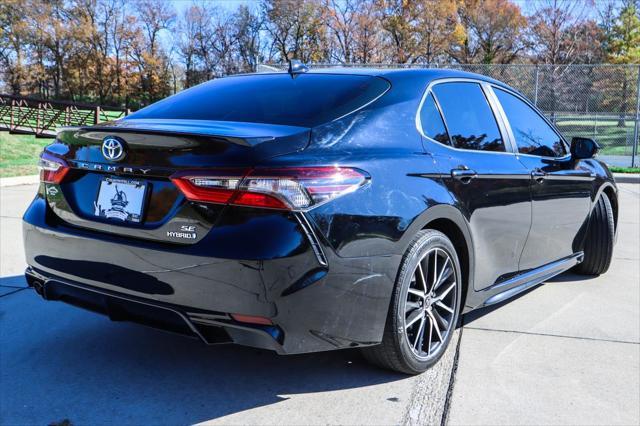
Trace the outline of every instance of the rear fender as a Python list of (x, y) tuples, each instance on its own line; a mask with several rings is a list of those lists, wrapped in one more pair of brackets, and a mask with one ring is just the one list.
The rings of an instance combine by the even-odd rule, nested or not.
[(428, 228), (430, 224), (443, 219), (453, 223), (463, 235), (468, 257), (468, 272), (466, 285), (468, 289), (473, 289), (475, 265), (474, 246), (473, 239), (467, 222), (461, 211), (451, 205), (445, 204), (439, 204), (429, 208), (416, 218), (406, 232), (401, 241), (403, 252), (406, 252), (416, 233), (423, 229)]

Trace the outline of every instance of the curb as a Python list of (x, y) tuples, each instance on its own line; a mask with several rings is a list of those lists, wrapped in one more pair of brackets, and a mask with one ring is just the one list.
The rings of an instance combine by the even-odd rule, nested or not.
[(631, 183), (640, 184), (640, 174), (630, 173), (613, 173), (614, 179), (617, 183)]
[(23, 185), (31, 185), (39, 183), (39, 175), (31, 175), (27, 176), (20, 176), (14, 177), (0, 178), (0, 187), (7, 187)]

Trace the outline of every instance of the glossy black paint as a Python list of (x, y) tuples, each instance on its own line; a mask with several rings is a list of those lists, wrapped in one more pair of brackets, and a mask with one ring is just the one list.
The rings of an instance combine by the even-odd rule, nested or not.
[[(617, 206), (615, 184), (605, 165), (594, 159), (564, 158), (554, 159), (517, 154), (507, 123), (490, 94), (492, 84), (511, 91), (506, 85), (481, 76), (447, 70), (349, 71), (342, 72), (372, 74), (388, 80), (392, 88), (373, 102), (337, 120), (311, 128), (265, 124), (184, 120), (124, 120), (106, 125), (62, 132), (48, 151), (65, 160), (73, 169), (62, 185), (42, 184), (38, 195), (24, 215), (24, 235), (30, 281), (35, 287), (48, 281), (52, 294), (63, 294), (64, 285), (87, 290), (78, 292), (78, 299), (97, 292), (107, 298), (147, 303), (175, 313), (193, 329), (204, 324), (223, 328), (231, 341), (294, 353), (367, 345), (380, 342), (399, 263), (415, 233), (424, 228), (438, 228), (452, 239), (462, 262), (465, 311), (501, 300), (566, 269), (579, 261), (588, 220), (596, 199), (604, 190)], [(362, 169), (372, 177), (369, 183), (356, 191), (303, 213), (189, 202), (167, 178), (176, 171), (207, 168), (296, 167), (334, 164)], [(421, 135), (415, 119), (425, 92), (436, 83), (453, 80), (481, 82), (493, 109), (507, 151), (500, 153), (456, 149)], [(125, 225), (94, 219), (90, 212), (100, 178), (107, 174), (145, 179), (151, 187), (145, 220), (139, 224)], [(100, 153), (101, 140), (110, 134), (124, 139), (130, 148), (125, 160), (109, 164)], [(268, 317), (275, 323), (272, 330), (235, 322), (228, 315), (233, 313)], [(184, 225), (196, 225), (198, 237), (191, 241), (171, 240), (165, 233)], [(313, 78), (313, 71), (295, 78)]]

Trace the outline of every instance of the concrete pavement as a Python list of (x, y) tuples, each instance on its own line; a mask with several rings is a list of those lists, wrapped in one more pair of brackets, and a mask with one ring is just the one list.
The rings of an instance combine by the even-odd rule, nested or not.
[(447, 423), (454, 425), (487, 424), (498, 425), (529, 424), (533, 425), (550, 424), (640, 424), (640, 185), (621, 184), (620, 189), (619, 233), (612, 264), (607, 274), (593, 278), (566, 273), (504, 305), (484, 312), (472, 313), (466, 317), (461, 340), (459, 358)]
[[(30, 290), (25, 290), (20, 217), (36, 191), (33, 185), (0, 188), (0, 424), (47, 424), (67, 419), (74, 424), (184, 424), (189, 423), (238, 424), (440, 424), (445, 413), (448, 424), (638, 424), (640, 420), (640, 319), (639, 186), (622, 184), (620, 230), (614, 264), (605, 276), (588, 279), (567, 273), (505, 305), (466, 316), (464, 328), (437, 367), (420, 376), (410, 378), (369, 367), (355, 350), (282, 357), (269, 352), (234, 346), (203, 347), (199, 342), (127, 323), (114, 323), (103, 317), (54, 302), (43, 302)], [(460, 334), (457, 368), (452, 389), (450, 381)]]

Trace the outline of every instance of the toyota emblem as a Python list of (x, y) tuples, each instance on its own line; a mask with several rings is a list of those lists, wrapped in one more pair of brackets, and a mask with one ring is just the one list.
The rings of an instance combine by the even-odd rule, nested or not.
[(105, 159), (112, 161), (118, 161), (124, 158), (125, 152), (123, 143), (114, 137), (107, 137), (103, 140), (102, 147), (102, 153)]

